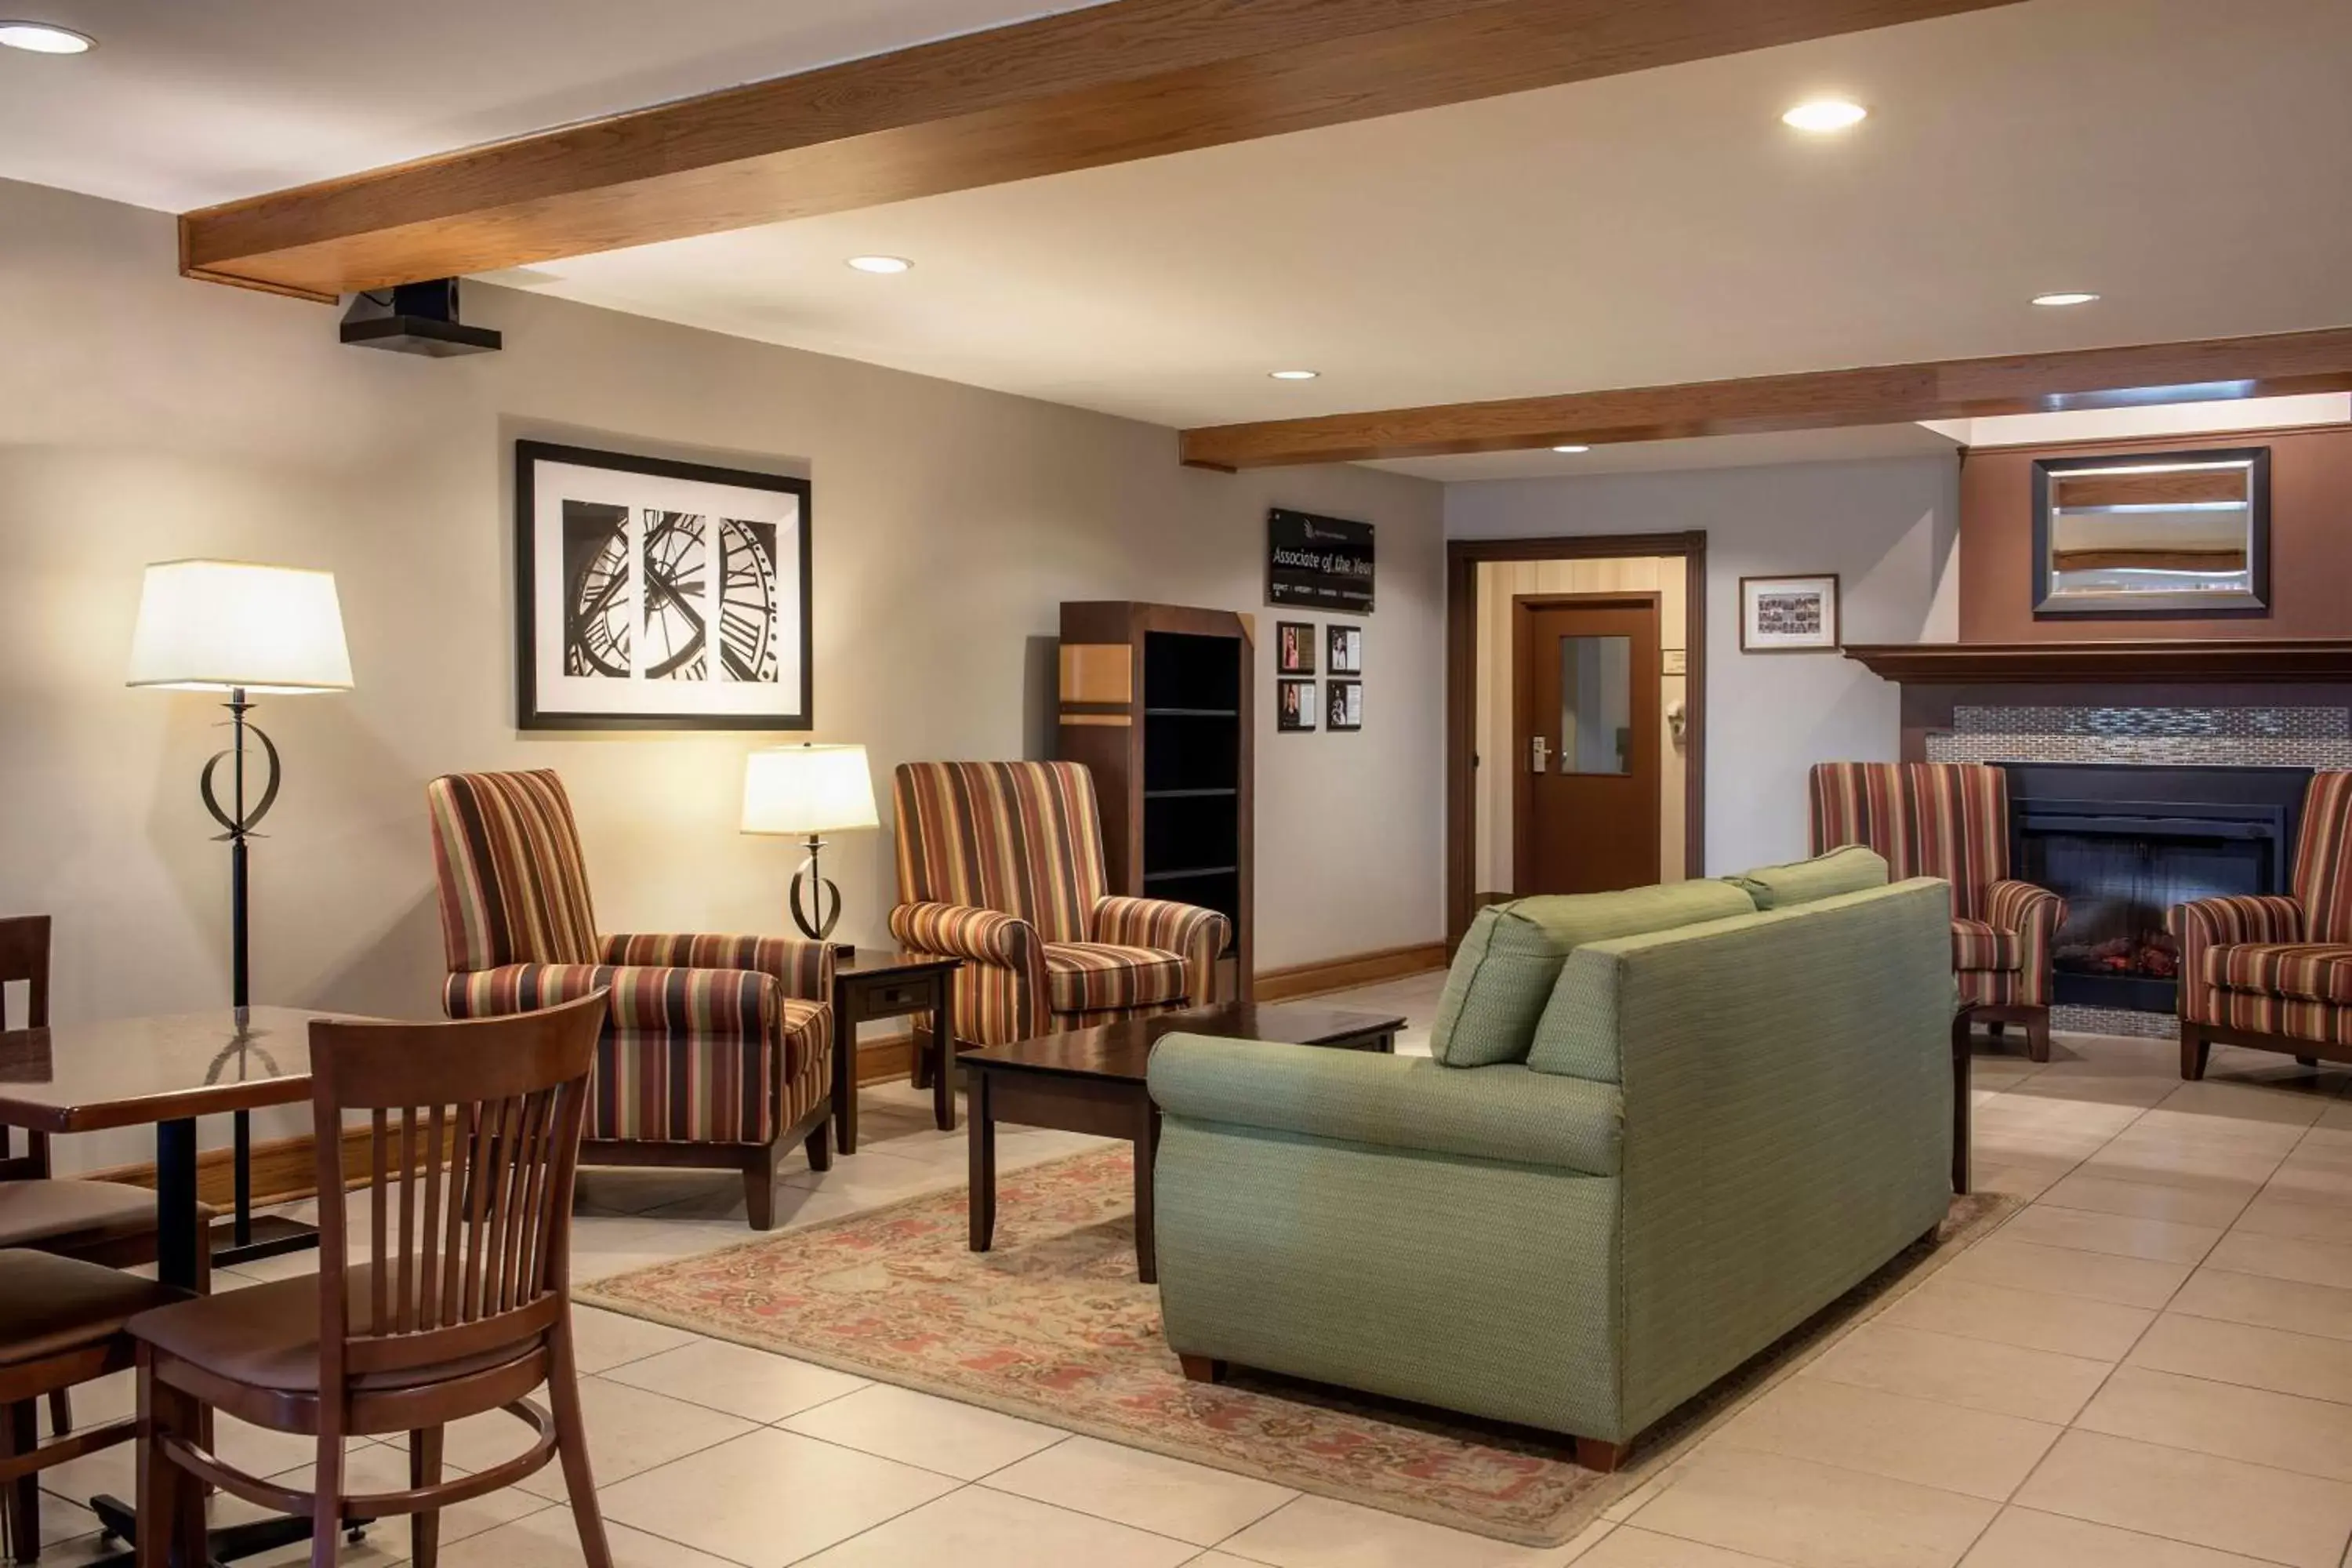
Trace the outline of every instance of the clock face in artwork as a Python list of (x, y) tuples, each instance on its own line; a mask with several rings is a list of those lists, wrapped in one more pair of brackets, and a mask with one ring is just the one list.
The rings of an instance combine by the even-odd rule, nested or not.
[(779, 679), (775, 641), (777, 624), (777, 526), (773, 523), (722, 519), (719, 525), (722, 570), (720, 587), (720, 657), (727, 675), (734, 680), (772, 682)]
[(644, 604), (646, 673), (650, 679), (704, 679), (706, 676), (705, 572), (709, 523), (703, 516), (667, 511), (649, 511), (646, 514)]
[(625, 507), (566, 500), (563, 514), (567, 591), (564, 605), (564, 670), (567, 675), (626, 679), (630, 671), (630, 566)]

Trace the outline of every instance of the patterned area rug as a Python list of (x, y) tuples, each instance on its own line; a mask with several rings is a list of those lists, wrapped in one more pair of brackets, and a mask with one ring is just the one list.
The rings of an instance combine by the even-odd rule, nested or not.
[(576, 1293), (581, 1301), (1166, 1455), (1522, 1544), (1563, 1543), (1616, 1499), (1654, 1477), (1700, 1436), (1909, 1289), (2013, 1209), (2015, 1201), (1990, 1195), (1957, 1199), (1936, 1245), (1916, 1247), (1643, 1438), (1626, 1468), (1608, 1477), (1584, 1469), (1541, 1435), (1250, 1373), (1216, 1387), (1186, 1383), (1162, 1339), (1157, 1289), (1137, 1282), (1133, 1255), (1131, 1155), (1125, 1148), (1078, 1155), (1001, 1175), (995, 1251), (969, 1252), (961, 1187), (603, 1280)]

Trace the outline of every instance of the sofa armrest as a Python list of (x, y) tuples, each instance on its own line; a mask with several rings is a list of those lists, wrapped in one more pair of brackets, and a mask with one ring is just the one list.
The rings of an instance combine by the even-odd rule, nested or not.
[(1025, 972), (1034, 967), (1042, 984), (1043, 953), (1035, 928), (1029, 922), (998, 910), (933, 902), (898, 904), (891, 911), (887, 921), (892, 935), (908, 948)]
[(1518, 1064), (1454, 1069), (1428, 1058), (1181, 1035), (1163, 1037), (1151, 1054), (1149, 1092), (1166, 1116), (1446, 1156), (1563, 1169), (1599, 1176), (1617, 1173), (1622, 1139), (1622, 1095), (1616, 1085), (1538, 1074)]
[(1217, 911), (1176, 901), (1109, 895), (1097, 900), (1092, 912), (1093, 939), (1098, 942), (1142, 947), (1177, 953), (1186, 961), (1188, 1001), (1199, 1006), (1213, 1000), (1215, 963), (1232, 935), (1231, 921)]
[(830, 1003), (835, 968), (835, 951), (829, 943), (761, 935), (668, 934), (623, 934), (603, 938), (601, 959), (609, 965), (751, 971), (773, 976), (786, 995), (804, 1001)]

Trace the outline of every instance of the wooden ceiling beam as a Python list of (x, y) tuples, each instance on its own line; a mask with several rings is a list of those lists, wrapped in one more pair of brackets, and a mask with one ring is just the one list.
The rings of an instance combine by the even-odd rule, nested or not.
[(1378, 411), (1197, 428), (1181, 433), (1180, 455), (1188, 465), (1220, 469), (1355, 461), (1881, 425), (2001, 415), (2352, 391), (2352, 327), (2295, 333), (1862, 368)]
[(1116, 0), (1097, 5), (471, 149), (207, 208), (182, 216), (183, 270), (193, 277), (314, 297), (505, 268), (1095, 167), (2005, 5), (2015, 0)]

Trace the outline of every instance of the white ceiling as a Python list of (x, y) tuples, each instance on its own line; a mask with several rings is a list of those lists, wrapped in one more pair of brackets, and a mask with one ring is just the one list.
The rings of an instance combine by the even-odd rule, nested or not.
[(669, 0), (651, 8), (637, 0), (401, 0), (396, 5), (342, 0), (10, 0), (0, 13), (73, 27), (100, 40), (89, 55), (57, 60), (0, 49), (0, 175), (176, 212), (1079, 6), (1075, 0)]
[[(2352, 325), (2352, 4), (2337, 0), (2037, 0), (1996, 11), (1204, 152), (547, 265), (496, 280), (588, 302), (1175, 426), (1874, 363)], [(278, 0), (20, 0), (102, 39), (97, 53), (62, 62), (0, 53), (0, 174), (176, 209), (1058, 8), (1053, 0), (877, 0), (764, 7), (741, 0), (667, 0), (656, 30), (619, 0), (416, 0), (398, 10)], [(1393, 465), (1443, 478), (1871, 456), (1949, 445), (1916, 427), (1654, 444), (1574, 459), (1524, 453)], [(1776, 123), (1788, 103), (1834, 89), (1869, 104), (1873, 118), (1842, 139), (1805, 139)], [(841, 264), (866, 251), (913, 257), (911, 274), (869, 278)], [(2031, 309), (2028, 296), (2075, 287), (2106, 297), (2076, 311)], [(1313, 383), (1273, 383), (1265, 372), (1295, 365), (1323, 372)]]
[[(1819, 368), (2352, 325), (2352, 3), (2322, 0), (2036, 0), (2001, 10), (1202, 152), (551, 264), (521, 283), (570, 298), (1177, 426)], [(1786, 104), (1832, 89), (1857, 96), (1874, 116), (1843, 139), (1806, 139), (1776, 122)], [(841, 264), (866, 251), (912, 257), (910, 274), (869, 278)], [(2031, 295), (2068, 287), (2100, 290), (2104, 300), (2072, 311), (2031, 308)], [(1270, 382), (1282, 366), (1320, 370), (1313, 383)]]

